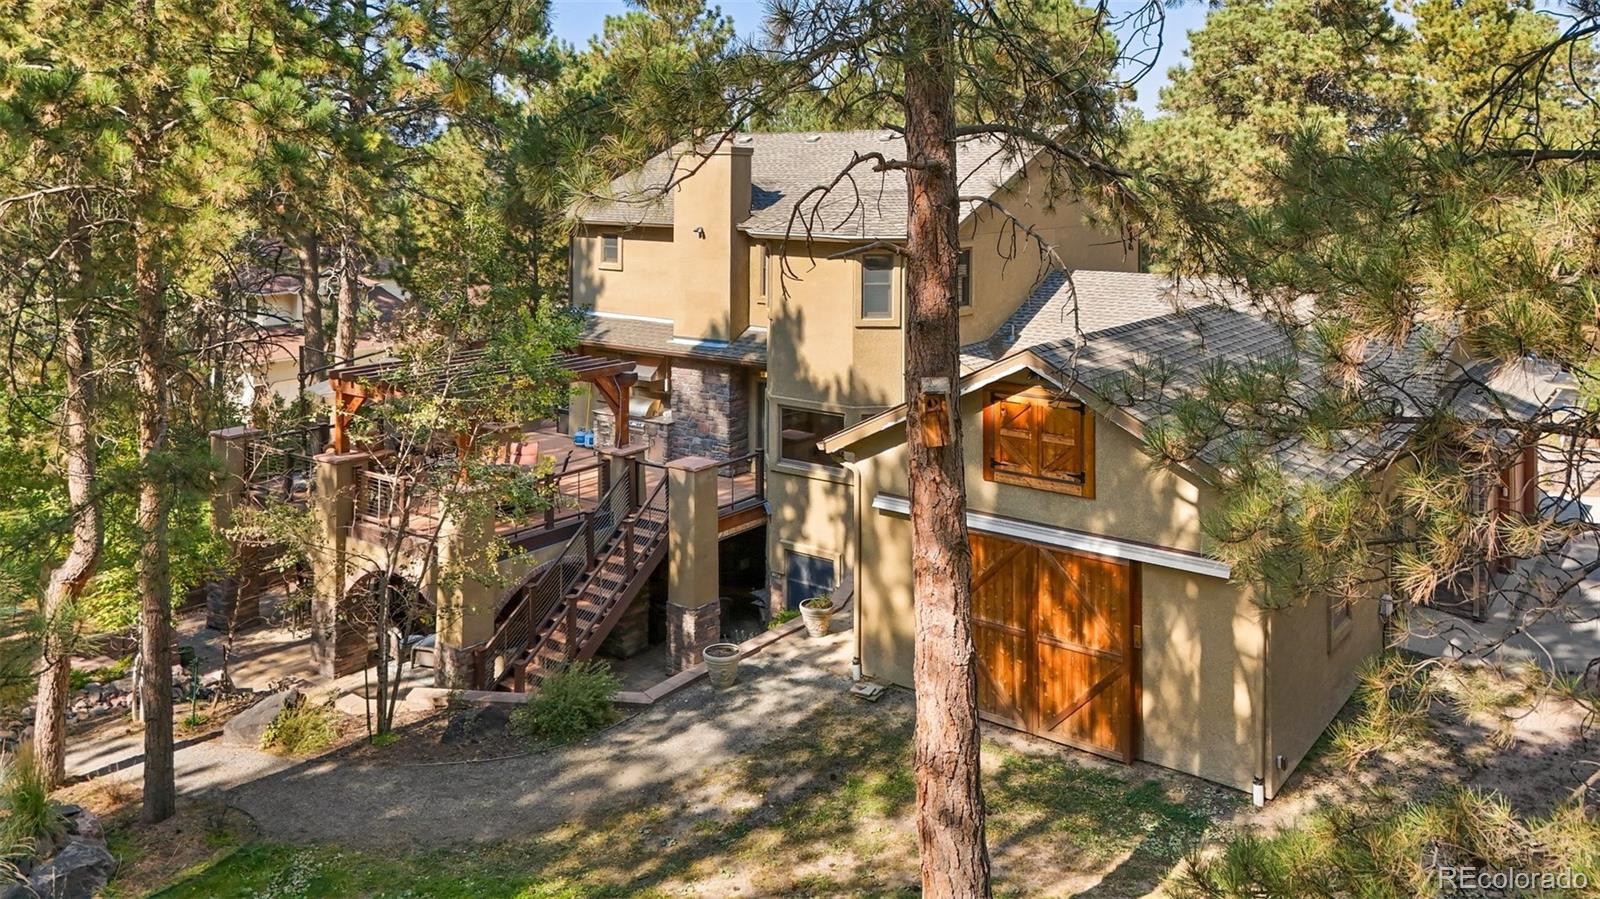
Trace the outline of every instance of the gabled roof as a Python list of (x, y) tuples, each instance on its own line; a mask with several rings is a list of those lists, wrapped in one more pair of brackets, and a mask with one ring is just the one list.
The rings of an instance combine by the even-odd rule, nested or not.
[(1054, 342), (1074, 340), (1083, 335), (1209, 303), (1213, 285), (1185, 282), (1177, 285), (1169, 276), (1148, 273), (1088, 270), (1056, 271), (1048, 274), (1009, 318), (998, 326), (989, 338), (962, 347), (962, 370), (975, 370), (1016, 351)]
[[(781, 237), (787, 235), (796, 206), (811, 189), (830, 184), (857, 154), (880, 153), (892, 159), (905, 157), (904, 138), (892, 131), (860, 131), (739, 134), (733, 138), (734, 146), (751, 148), (751, 215), (739, 227), (751, 235)], [(842, 181), (822, 203), (814, 204), (815, 196), (802, 202), (801, 213), (810, 219), (810, 236), (846, 239), (904, 240), (908, 205), (903, 171), (874, 172), (868, 162), (853, 169), (853, 181)], [(612, 180), (610, 197), (579, 203), (578, 218), (584, 222), (629, 225), (672, 225), (674, 212), (671, 191), (664, 191), (674, 170), (674, 154), (664, 153), (652, 157), (642, 168)], [(1019, 172), (1027, 160), (1003, 148), (998, 140), (979, 137), (957, 142), (957, 163), (961, 194), (991, 196)], [(806, 236), (806, 224), (796, 221), (793, 232), (796, 237)]]
[[(1181, 312), (1172, 312), (1087, 333), (1081, 341), (1066, 339), (1046, 341), (1017, 351), (967, 374), (962, 381), (963, 394), (1026, 370), (1081, 398), (1105, 417), (1138, 436), (1172, 409), (1176, 398), (1203, 390), (1208, 371), (1219, 363), (1239, 364), (1288, 355), (1304, 357), (1301, 376), (1309, 387), (1329, 378), (1298, 350), (1280, 327), (1254, 312), (1213, 304)], [(1362, 430), (1331, 434), (1324, 445), (1312, 445), (1298, 437), (1266, 449), (1291, 476), (1339, 480), (1392, 453), (1409, 435), (1411, 428), (1395, 426), (1373, 432)], [(1427, 349), (1427, 337), (1419, 334), (1401, 348), (1376, 347), (1360, 370), (1370, 376), (1371, 389), (1392, 392), (1387, 385), (1404, 381), (1407, 396), (1395, 398), (1405, 406), (1423, 407), (1434, 400), (1448, 380), (1443, 362)], [(834, 453), (906, 420), (903, 404), (820, 441), (820, 448)], [(1203, 475), (1227, 465), (1229, 444), (1216, 440), (1199, 451), (1194, 469)], [(1159, 374), (1160, 389), (1122, 389), (1122, 379), (1141, 369)]]

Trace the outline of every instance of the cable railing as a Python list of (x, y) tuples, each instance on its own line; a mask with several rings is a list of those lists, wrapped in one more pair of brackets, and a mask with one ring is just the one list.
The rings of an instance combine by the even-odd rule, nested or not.
[[(638, 567), (666, 536), (668, 526), (667, 485), (663, 480), (651, 492), (636, 515), (626, 518), (619, 539), (610, 544), (607, 554), (587, 574), (566, 609), (562, 624), (564, 663), (570, 663), (610, 611), (610, 590), (597, 582), (608, 576), (623, 584), (633, 577)], [(585, 620), (579, 617), (576, 598), (587, 593), (598, 594), (595, 598), (598, 609), (592, 618)]]
[(245, 443), (244, 476), (250, 497), (258, 502), (274, 499), (285, 502), (305, 503), (312, 492), (314, 456), (320, 451), (326, 436), (327, 424), (314, 424), (275, 433), (260, 440)]
[(762, 452), (758, 450), (728, 460), (717, 467), (717, 483), (719, 512), (723, 514), (749, 507), (765, 500), (765, 469)]
[(625, 477), (612, 484), (554, 560), (537, 568), (506, 592), (499, 606), (510, 610), (495, 634), (474, 652), (473, 681), (480, 688), (490, 687), (505, 669), (532, 645), (539, 629), (551, 616), (559, 603), (595, 565), (597, 554), (615, 536), (623, 521), (633, 510), (633, 477)]

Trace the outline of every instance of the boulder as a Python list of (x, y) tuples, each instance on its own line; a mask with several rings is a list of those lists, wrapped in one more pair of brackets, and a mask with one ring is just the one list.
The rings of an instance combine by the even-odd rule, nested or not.
[(66, 820), (68, 831), (75, 836), (94, 841), (103, 841), (105, 837), (103, 824), (96, 814), (78, 805), (61, 805), (58, 809)]
[[(338, 698), (334, 704), (336, 710), (351, 717), (364, 718), (368, 713), (368, 700), (360, 693), (348, 693)], [(373, 703), (373, 713), (376, 711), (376, 703)]]
[(297, 706), (302, 696), (298, 690), (292, 689), (272, 694), (237, 714), (224, 725), (222, 738), (224, 743), (259, 748), (263, 734), (283, 709)]
[(101, 841), (76, 837), (71, 839), (51, 858), (34, 869), (30, 877), (30, 887), (37, 895), (54, 899), (91, 899), (102, 891), (117, 867), (116, 860)]

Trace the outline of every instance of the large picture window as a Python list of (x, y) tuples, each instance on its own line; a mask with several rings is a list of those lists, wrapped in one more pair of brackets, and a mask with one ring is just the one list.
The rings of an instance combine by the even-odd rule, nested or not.
[(837, 468), (840, 464), (815, 446), (818, 441), (844, 428), (844, 419), (842, 415), (797, 408), (782, 408), (780, 419), (780, 455), (782, 460)]
[(1016, 484), (1087, 497), (1094, 496), (1093, 416), (1076, 400), (1055, 396), (1036, 387), (1025, 391), (991, 390), (984, 408), (984, 478), (990, 481)]
[(865, 320), (889, 320), (893, 318), (893, 281), (894, 267), (892, 257), (885, 255), (869, 255), (861, 259), (861, 302), (860, 317)]

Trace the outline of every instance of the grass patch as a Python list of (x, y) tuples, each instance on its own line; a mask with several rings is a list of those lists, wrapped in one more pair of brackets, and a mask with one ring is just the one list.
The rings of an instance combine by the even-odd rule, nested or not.
[(74, 691), (80, 690), (91, 683), (105, 685), (128, 676), (132, 665), (132, 655), (117, 659), (112, 664), (93, 669), (86, 669), (73, 668), (69, 675), (70, 688)]
[(35, 858), (37, 841), (65, 833), (66, 821), (55, 806), (51, 804), (43, 774), (33, 755), (31, 748), (25, 747), (6, 761), (0, 773), (0, 856), (18, 857), (29, 859)]
[[(1244, 899), (1263, 896), (1360, 896), (1369, 899), (1406, 899), (1440, 894), (1440, 866), (1472, 866), (1482, 870), (1566, 873), (1575, 880), (1579, 874), (1588, 885), (1600, 882), (1600, 825), (1575, 804), (1565, 805), (1548, 818), (1520, 819), (1502, 798), (1473, 790), (1459, 790), (1425, 803), (1322, 807), (1295, 828), (1268, 837), (1249, 832), (1233, 837), (1215, 857), (1191, 860), (1173, 886), (1174, 895), (1196, 899)], [(1563, 889), (1557, 884), (1537, 895), (1555, 897), (1590, 895), (1585, 889)]]
[(774, 613), (768, 623), (768, 630), (775, 630), (783, 625), (800, 617), (800, 611), (793, 609), (784, 609)]
[[(597, 809), (583, 819), (532, 838), (454, 850), (407, 853), (252, 843), (187, 875), (161, 896), (500, 897), (647, 897), (684, 895), (839, 896), (915, 896), (918, 877), (909, 707), (867, 706), (842, 697), (819, 708), (797, 726), (731, 764), (716, 766), (660, 795), (640, 795), (621, 808)], [(1125, 895), (1141, 894), (1162, 878), (1211, 827), (1210, 813), (1179, 800), (1163, 782), (1129, 778), (1125, 770), (1080, 764), (1066, 751), (1037, 758), (990, 744), (985, 749), (985, 784), (998, 889), (1002, 894), (1025, 895), (1074, 877), (1138, 876)]]
[(285, 706), (263, 732), (261, 740), (261, 749), (287, 756), (307, 756), (327, 749), (337, 738), (336, 711), (331, 704), (314, 704), (306, 700), (292, 706)]
[(621, 685), (606, 663), (583, 661), (574, 664), (545, 680), (533, 698), (510, 713), (510, 730), (518, 736), (539, 742), (562, 743), (574, 741), (617, 721), (619, 716), (612, 700)]

